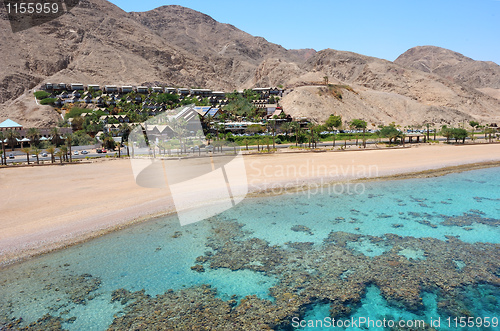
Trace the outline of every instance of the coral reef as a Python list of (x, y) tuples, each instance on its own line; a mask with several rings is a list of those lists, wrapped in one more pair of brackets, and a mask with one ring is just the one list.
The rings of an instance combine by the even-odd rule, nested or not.
[[(309, 243), (287, 243), (283, 246), (272, 246), (265, 240), (249, 237), (249, 233), (242, 230), (243, 226), (237, 222), (212, 219), (212, 233), (208, 245), (212, 250), (196, 259), (195, 270), (201, 267), (205, 270), (224, 268), (232, 270), (251, 270), (278, 278), (279, 282), (268, 290), (274, 301), (265, 300), (254, 296), (248, 296), (238, 300), (234, 296), (227, 302), (216, 297), (216, 290), (207, 285), (168, 292), (153, 298), (143, 292), (131, 294), (122, 289), (115, 298), (125, 304), (132, 295), (135, 300), (124, 308), (125, 315), (115, 318), (110, 330), (147, 328), (151, 326), (173, 329), (191, 330), (204, 329), (239, 329), (256, 330), (289, 328), (293, 316), (303, 316), (312, 304), (329, 303), (331, 317), (349, 316), (359, 306), (368, 285), (375, 284), (389, 304), (417, 313), (423, 311), (422, 293), (429, 292), (437, 294), (438, 312), (444, 316), (463, 316), (470, 313), (474, 305), (465, 293), (472, 286), (488, 286), (487, 301), (484, 305), (490, 308), (496, 306), (500, 289), (500, 245), (483, 243), (470, 244), (461, 241), (455, 237), (448, 237), (446, 241), (430, 238), (401, 237), (390, 233), (380, 237), (332, 231), (320, 246)], [(375, 245), (383, 245), (391, 248), (379, 256), (368, 257), (349, 247), (348, 242), (368, 241)], [(424, 252), (425, 259), (408, 258), (399, 254), (403, 250)]]

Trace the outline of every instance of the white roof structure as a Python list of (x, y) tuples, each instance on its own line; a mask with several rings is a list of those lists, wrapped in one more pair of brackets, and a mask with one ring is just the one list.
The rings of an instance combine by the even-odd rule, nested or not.
[(9, 119), (8, 119), (0, 123), (0, 129), (5, 128), (22, 128), (23, 126)]

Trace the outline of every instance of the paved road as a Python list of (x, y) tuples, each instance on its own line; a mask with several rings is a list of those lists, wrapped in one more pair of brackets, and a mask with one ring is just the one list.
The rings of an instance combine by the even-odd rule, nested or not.
[[(81, 150), (78, 150), (78, 155), (74, 155), (74, 149), (72, 159), (84, 159), (87, 157), (105, 157), (106, 155), (113, 156), (119, 152), (117, 151), (112, 151), (105, 153), (97, 153), (95, 149), (88, 149), (89, 154), (81, 154)], [(14, 159), (7, 158), (7, 163), (22, 162), (26, 162), (27, 160), (26, 155), (18, 151), (11, 152), (6, 150), (7, 157), (12, 153), (14, 154)], [(346, 142), (342, 140), (337, 140), (335, 146), (337, 148), (346, 145), (350, 147), (356, 145), (355, 139)], [(287, 148), (296, 145), (292, 143), (290, 144), (275, 144), (276, 148), (279, 149)], [(319, 147), (332, 147), (333, 142), (323, 142), (316, 145)], [(50, 155), (43, 157), (40, 154), (39, 161), (43, 161), (50, 162), (51, 160)], [(224, 147), (222, 151), (232, 151), (233, 147)], [(30, 163), (36, 162), (36, 157), (30, 156)], [(249, 150), (257, 150), (257, 146), (249, 146)], [(375, 141), (371, 140), (372, 141), (367, 141), (367, 145), (375, 144)], [(126, 148), (122, 148), (121, 152), (124, 156), (126, 153)], [(171, 154), (175, 156), (178, 151), (172, 149)], [(205, 148), (201, 148), (201, 154), (206, 154)], [(446, 141), (446, 138), (438, 138), (438, 140), (442, 142)], [(198, 155), (198, 151), (197, 151), (187, 153)], [(362, 141), (360, 138), (357, 145), (362, 145)], [(261, 145), (261, 148), (267, 149), (267, 145)], [(307, 142), (301, 146), (308, 147)], [(59, 162), (59, 158), (56, 157), (56, 162)], [(240, 148), (245, 149), (245, 145)], [(272, 149), (272, 142), (270, 146)]]
[[(107, 155), (113, 156), (119, 152), (117, 151), (113, 151), (106, 153), (97, 153), (95, 149), (93, 150), (86, 150), (90, 153), (86, 154), (81, 154), (81, 151), (78, 151), (78, 155), (75, 155), (73, 150), (72, 159), (84, 159), (87, 157), (104, 157)], [(18, 151), (11, 152), (6, 150), (7, 157), (12, 153), (14, 155), (14, 159), (7, 158), (8, 163), (23, 162), (27, 162), (26, 154), (22, 153)], [(47, 157), (39, 156), (39, 162), (45, 161), (46, 162), (51, 162), (51, 157), (49, 153)], [(33, 154), (30, 154), (29, 159), (30, 163), (36, 163), (36, 156), (33, 156)], [(122, 148), (122, 153), (126, 154), (126, 148)], [(59, 163), (59, 158), (55, 156), (55, 161)]]

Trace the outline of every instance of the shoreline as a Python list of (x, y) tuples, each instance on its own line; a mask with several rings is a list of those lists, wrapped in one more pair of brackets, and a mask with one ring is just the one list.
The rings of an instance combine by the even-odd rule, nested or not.
[[(121, 197), (127, 201), (110, 210), (100, 208), (85, 218), (80, 210), (53, 221), (47, 218), (26, 223), (22, 231), (11, 231), (14, 237), (0, 236), (0, 270), (45, 254), (77, 245), (125, 228), (175, 214), (172, 199), (168, 190), (158, 191), (134, 187), (135, 182), (128, 171), (130, 166), (129, 160), (113, 160), (115, 161), (102, 163), (99, 168), (107, 167), (108, 172), (119, 171), (122, 176), (117, 179), (127, 179), (127, 187), (134, 191), (121, 191), (121, 195), (108, 197), (108, 202)], [(295, 154), (285, 157), (286, 153), (250, 156), (244, 161), (247, 165), (247, 173), (257, 184), (251, 184), (247, 198), (280, 195), (272, 192), (273, 187), (281, 188), (280, 194), (300, 192), (314, 187), (331, 185), (348, 181), (355, 183), (373, 181), (398, 180), (414, 178), (425, 178), (448, 175), (447, 174), (500, 166), (500, 153), (493, 153), (489, 147), (478, 157), (473, 155), (470, 159), (461, 156), (456, 160), (450, 157), (447, 161), (432, 159), (426, 164), (415, 164), (411, 161), (404, 165), (390, 163), (391, 159), (397, 159), (396, 150), (374, 151), (381, 160), (378, 166), (383, 169), (374, 176), (334, 178), (324, 183), (325, 176), (307, 176), (299, 178), (292, 178), (286, 175), (281, 178), (262, 178), (259, 168), (254, 163), (266, 162), (266, 166), (273, 166), (277, 169), (295, 162), (295, 166), (304, 165), (303, 154)], [(332, 159), (338, 163), (350, 164), (356, 162), (350, 158), (355, 154), (362, 154), (368, 156), (364, 161), (374, 161), (367, 151), (360, 153), (320, 153), (310, 154), (307, 163), (315, 156), (319, 167), (323, 164), (332, 164)], [(453, 151), (453, 147), (442, 148), (432, 146), (406, 150), (403, 159), (408, 153), (435, 152), (439, 156), (444, 152)], [(114, 191), (118, 185), (111, 179), (111, 188), (101, 188), (106, 195)], [(80, 165), (86, 169), (70, 168), (83, 173), (99, 164)], [(51, 209), (49, 214), (62, 210), (67, 212), (67, 207), (58, 206)], [(0, 216), (0, 230), (4, 228), (9, 229), (9, 222), (3, 224)], [(71, 193), (79, 192), (86, 187), (77, 186)], [(92, 201), (98, 200), (103, 194), (97, 194)], [(389, 152), (390, 159), (381, 154)], [(500, 152), (498, 144), (493, 152)], [(89, 207), (84, 205), (80, 208), (85, 211)], [(343, 160), (336, 155), (345, 155)], [(39, 175), (32, 173), (27, 177)], [(0, 174), (1, 179), (6, 174)], [(23, 168), (19, 171), (27, 171)], [(44, 185), (43, 179), (40, 185)]]
[(279, 196), (284, 194), (304, 192), (312, 188), (308, 185), (314, 184), (313, 188), (322, 187), (349, 182), (355, 183), (402, 180), (422, 178), (429, 178), (445, 176), (451, 174), (477, 170), (491, 168), (500, 167), (500, 161), (487, 161), (483, 162), (480, 162), (464, 164), (452, 166), (447, 166), (440, 168), (408, 172), (389, 175), (385, 175), (374, 177), (369, 177), (353, 179), (337, 180), (319, 183), (312, 180), (308, 183), (305, 183), (301, 186), (293, 186), (289, 188), (285, 188), (279, 193), (274, 193), (272, 188), (265, 190), (249, 192), (246, 198), (256, 198), (266, 196)]

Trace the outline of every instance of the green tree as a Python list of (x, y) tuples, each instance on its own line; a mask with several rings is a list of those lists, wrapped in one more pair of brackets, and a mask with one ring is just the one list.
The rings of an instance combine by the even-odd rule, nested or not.
[(395, 141), (401, 136), (401, 132), (396, 128), (394, 124), (392, 124), (390, 125), (381, 127), (379, 134), (382, 137), (389, 138), (389, 144), (392, 144), (393, 139)]
[(55, 154), (56, 157), (60, 157), (59, 158), (61, 165), (63, 161), (63, 156), (65, 155), (63, 151), (60, 149), (61, 150), (57, 150)]
[(31, 151), (31, 149), (27, 147), (23, 148), (22, 147), (21, 151), (26, 154), (27, 158), (27, 164), (30, 165), (29, 155)]
[(476, 121), (471, 121), (473, 120), (469, 121), (469, 125), (473, 128), (470, 136), (473, 141), (475, 140), (475, 132), (480, 125), (480, 123)]
[(55, 159), (54, 154), (56, 150), (55, 146), (51, 145), (46, 148), (46, 152), (50, 154), (51, 156), (51, 163), (54, 163), (55, 161)]
[(460, 128), (454, 128), (450, 131), (452, 132), (452, 136), (455, 140), (455, 142), (458, 142), (458, 140), (462, 140), (462, 143), (465, 143), (465, 140), (468, 135), (468, 133), (466, 129)]
[(207, 140), (207, 145), (210, 145), (210, 141), (213, 139), (213, 135), (212, 133), (208, 133), (205, 137)]
[(35, 155), (37, 160), (37, 164), (39, 164), (39, 159), (40, 149), (38, 147), (34, 146), (32, 147), (31, 148), (31, 152)]
[(476, 121), (471, 120), (470, 122), (469, 120), (469, 124), (472, 128), (477, 129), (480, 125), (480, 123)]
[(228, 94), (228, 100), (229, 100), (228, 104), (224, 107), (224, 111), (228, 112), (236, 116), (251, 117), (255, 115), (257, 109), (253, 105), (251, 101), (254, 96), (250, 94), (246, 97), (239, 94)]
[(495, 129), (490, 127), (485, 127), (484, 131), (485, 135), (485, 140), (489, 141), (491, 144), (493, 136), (492, 138), (493, 133), (495, 133)]
[(128, 140), (131, 130), (132, 132), (132, 127), (127, 123), (121, 123), (119, 129), (119, 134), (121, 138), (121, 141), (122, 143)]
[(3, 131), (0, 131), (0, 135), (1, 153), (2, 151), (1, 158), (1, 164), (3, 164), (7, 165), (6, 157), (5, 144), (6, 136)]
[[(367, 124), (367, 122), (360, 119), (354, 119), (350, 122), (350, 126), (357, 130), (363, 130), (363, 146), (366, 147), (365, 135)], [(356, 146), (358, 146), (358, 134), (356, 134)]]
[(248, 133), (253, 135), (264, 132), (264, 129), (262, 125), (257, 124), (253, 124), (249, 126), (248, 126), (245, 131)]
[(245, 139), (241, 142), (246, 146), (246, 150), (248, 151), (248, 139)]
[(40, 132), (38, 129), (34, 128), (29, 128), (26, 135), (30, 140), (30, 147), (37, 146), (39, 146), (40, 140)]
[(68, 147), (69, 153), (69, 162), (72, 162), (72, 144), (73, 134), (69, 133), (67, 133), (63, 135), (64, 139), (65, 140)]
[(316, 144), (319, 137), (318, 136), (319, 131), (321, 130), (321, 126), (315, 124), (311, 122), (307, 124), (307, 128), (309, 129), (309, 148), (316, 148)]
[(452, 139), (453, 134), (453, 132), (452, 128), (448, 128), (445, 124), (441, 129), (441, 132), (440, 132), (442, 136), (446, 137), (447, 141), (448, 144), (451, 137)]
[(424, 124), (426, 125), (426, 131), (427, 139), (427, 143), (430, 139), (430, 124), (432, 123), (428, 123)]
[(336, 129), (340, 128), (342, 125), (342, 117), (339, 115), (337, 115), (331, 114), (329, 118), (327, 119), (325, 123), (325, 127), (330, 131), (332, 131), (334, 132), (333, 137), (333, 147), (335, 147), (336, 137)]
[(10, 129), (6, 131), (6, 137), (5, 135), (8, 144), (11, 148), (13, 152), (14, 150), (14, 149), (17, 144), (17, 139), (21, 138), (20, 137), (19, 133), (16, 131), (12, 129)]
[(68, 155), (67, 157), (68, 151), (68, 147), (65, 145), (63, 145), (60, 147), (60, 151), (62, 155), (62, 159), (65, 161), (68, 161)]
[(273, 115), (272, 120), (273, 124), (272, 128), (274, 129), (272, 130), (273, 136), (273, 149), (275, 149), (276, 139), (276, 122), (278, 118), (278, 116), (277, 115)]
[(290, 141), (289, 140), (288, 134), (293, 130), (293, 127), (292, 122), (286, 122), (282, 124), (281, 127), (282, 132), (286, 133), (285, 134), (285, 137), (286, 141)]
[(106, 149), (110, 150), (114, 150), (116, 144), (110, 133), (104, 133), (98, 138), (100, 138), (102, 146)]
[(61, 138), (61, 133), (58, 127), (55, 127), (50, 130), (51, 140), (52, 144), (53, 144), (56, 146), (60, 146), (63, 142), (63, 140)]
[(296, 122), (291, 122), (292, 124), (292, 128), (295, 132), (295, 138), (296, 146), (298, 146), (299, 140), (299, 135), (301, 132), (300, 123)]

